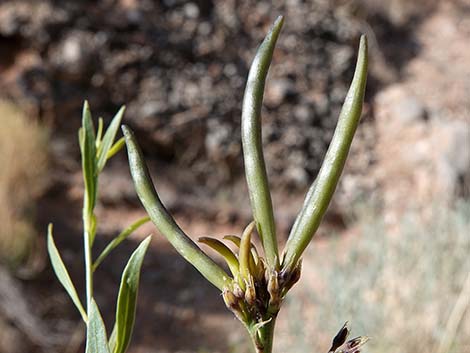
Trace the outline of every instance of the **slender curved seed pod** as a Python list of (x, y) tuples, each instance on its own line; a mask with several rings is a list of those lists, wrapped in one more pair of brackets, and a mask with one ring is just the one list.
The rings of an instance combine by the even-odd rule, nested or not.
[(138, 196), (152, 221), (160, 232), (165, 236), (181, 256), (194, 266), (208, 281), (221, 290), (229, 283), (229, 276), (225, 271), (203, 252), (197, 246), (181, 229), (163, 205), (155, 189), (150, 176), (141, 151), (132, 132), (127, 126), (123, 126), (122, 129), (126, 140), (130, 169), (132, 177)]
[(253, 231), (255, 225), (253, 221), (245, 229), (241, 238), (240, 248), (239, 252), (240, 272), (241, 276), (245, 279), (249, 278), (251, 274), (250, 267), (250, 259), (252, 259), (251, 250), (251, 234)]
[(261, 127), (261, 110), (265, 84), (275, 45), (284, 21), (281, 15), (275, 22), (270, 31), (260, 46), (254, 59), (250, 69), (243, 101), (241, 125), (241, 133), (246, 177), (254, 219), (263, 245), (267, 262), (270, 267), (279, 268), (277, 242), (272, 203), (262, 148)]
[(239, 248), (240, 247), (241, 239), (239, 236), (233, 235), (227, 235), (223, 237), (223, 239), (231, 241), (233, 244)]
[(292, 271), (318, 228), (331, 200), (342, 172), (354, 135), (360, 119), (366, 84), (368, 60), (367, 55), (367, 38), (363, 35), (360, 41), (359, 52), (354, 76), (341, 111), (335, 132), (318, 175), (308, 192), (301, 211), (298, 216), (291, 231), (286, 245), (283, 263), (283, 270)]
[[(251, 247), (251, 255), (249, 259), (249, 264), (251, 272), (257, 274), (255, 277), (258, 279), (262, 274), (264, 271), (262, 261), (261, 261), (256, 248), (254, 244), (252, 242)], [(234, 244), (239, 248), (241, 243), (241, 238), (237, 236), (233, 235), (228, 235), (223, 237), (225, 239), (230, 241)]]
[(217, 252), (223, 257), (235, 279), (239, 273), (239, 262), (237, 258), (233, 252), (223, 243), (217, 239), (208, 237), (199, 237), (198, 241), (210, 247)]
[[(223, 239), (231, 241), (233, 244), (239, 248), (241, 243), (241, 237), (234, 235), (227, 235), (223, 237)], [(259, 257), (257, 249), (253, 243), (252, 242), (251, 248), (251, 252), (253, 256), (253, 261), (254, 259), (255, 264), (257, 264), (259, 260)]]

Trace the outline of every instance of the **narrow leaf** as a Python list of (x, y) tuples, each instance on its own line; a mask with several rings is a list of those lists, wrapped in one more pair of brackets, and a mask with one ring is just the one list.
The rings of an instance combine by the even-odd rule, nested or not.
[(238, 275), (239, 271), (239, 264), (238, 260), (234, 254), (227, 246), (217, 239), (208, 237), (201, 237), (197, 240), (200, 242), (207, 245), (220, 254), (224, 259), (229, 267), (232, 274), (235, 279)]
[(53, 225), (49, 223), (48, 229), (47, 246), (49, 255), (53, 269), (59, 281), (65, 289), (80, 313), (84, 322), (88, 321), (86, 312), (83, 307), (67, 270), (63, 262), (59, 252), (55, 244), (53, 237)]
[(94, 299), (92, 299), (90, 304), (89, 313), (89, 321), (87, 327), (87, 333), (86, 348), (85, 353), (110, 353), (108, 346), (107, 337), (105, 326), (102, 318), (96, 303)]
[(225, 271), (203, 252), (197, 246), (181, 229), (163, 205), (155, 189), (150, 176), (141, 151), (131, 130), (127, 126), (122, 127), (126, 141), (131, 174), (139, 198), (150, 217), (152, 221), (160, 232), (167, 238), (179, 254), (195, 267), (207, 280), (222, 291), (225, 286), (229, 283), (229, 276)]
[(151, 220), (148, 216), (147, 216), (138, 220), (129, 226), (110, 242), (98, 257), (94, 263), (92, 268), (94, 272), (102, 262), (109, 254), (114, 249), (126, 239), (131, 234), (141, 226)]
[(279, 267), (278, 260), (279, 259), (272, 203), (262, 147), (261, 126), (261, 112), (265, 83), (276, 42), (283, 24), (283, 17), (280, 16), (260, 46), (254, 59), (250, 69), (243, 101), (241, 125), (241, 133), (246, 177), (254, 219), (263, 245), (267, 262), (270, 267), (275, 269)]
[(367, 76), (367, 38), (362, 35), (360, 43), (359, 52), (354, 76), (341, 111), (335, 132), (318, 175), (308, 192), (301, 211), (298, 216), (290, 233), (286, 247), (283, 263), (283, 269), (292, 272), (303, 252), (316, 232), (332, 198), (343, 169), (353, 138), (361, 116)]
[(104, 118), (100, 117), (98, 119), (98, 127), (96, 135), (96, 149), (99, 149), (102, 139), (103, 129), (104, 124), (103, 119)]
[(113, 145), (109, 150), (106, 159), (107, 157), (107, 160), (111, 159), (114, 155), (120, 151), (125, 145), (125, 139), (122, 137), (115, 143)]
[(97, 181), (96, 170), (96, 145), (94, 128), (88, 102), (85, 101), (83, 108), (82, 121), (82, 127), (79, 132), (82, 162), (82, 167), (85, 187), (86, 203), (86, 213), (91, 214), (95, 205), (96, 197), (96, 185)]
[(117, 302), (115, 339), (116, 341), (113, 353), (125, 353), (130, 343), (135, 320), (136, 307), (141, 268), (145, 254), (148, 248), (151, 238), (150, 236), (143, 241), (141, 243), (131, 256), (123, 272)]
[(125, 106), (123, 106), (118, 112), (113, 119), (108, 127), (101, 143), (100, 142), (100, 147), (97, 152), (97, 169), (99, 173), (104, 167), (108, 158), (108, 153), (113, 144), (119, 127), (125, 110)]
[(117, 331), (116, 322), (113, 328), (113, 329), (109, 338), (108, 346), (111, 353), (113, 353), (116, 347), (117, 341)]

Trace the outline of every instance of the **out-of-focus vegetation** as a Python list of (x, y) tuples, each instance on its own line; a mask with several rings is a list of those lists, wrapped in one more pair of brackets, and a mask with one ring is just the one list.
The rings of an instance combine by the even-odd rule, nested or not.
[(44, 189), (46, 179), (47, 157), (46, 132), (37, 124), (28, 119), (20, 109), (12, 104), (0, 101), (0, 225), (0, 261), (5, 262), (10, 266), (16, 267), (24, 262), (31, 253), (33, 243), (37, 241), (34, 225), (34, 213), (35, 199)]
[(461, 202), (451, 208), (435, 206), (430, 217), (424, 217), (416, 212), (407, 213), (393, 229), (386, 227), (380, 214), (371, 207), (362, 208), (352, 235), (348, 239), (332, 238), (315, 245), (303, 264), (310, 269), (311, 282), (299, 288), (287, 304), (288, 316), (299, 318), (291, 321), (284, 337), (284, 350), (290, 347), (292, 352), (318, 352), (326, 345), (331, 334), (347, 319), (352, 320), (353, 331), (366, 333), (373, 338), (363, 352), (390, 353), (394, 352), (409, 353), (421, 352), (464, 353), (470, 350), (470, 310), (469, 306), (470, 284), (470, 203)]

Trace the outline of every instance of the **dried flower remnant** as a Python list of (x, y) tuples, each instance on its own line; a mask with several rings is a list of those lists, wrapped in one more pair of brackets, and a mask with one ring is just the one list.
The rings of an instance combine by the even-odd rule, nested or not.
[(346, 341), (350, 333), (350, 330), (348, 322), (346, 322), (334, 338), (332, 342), (331, 348), (329, 349), (328, 353), (361, 353), (361, 348), (369, 339), (368, 337), (362, 336), (357, 337), (350, 340)]

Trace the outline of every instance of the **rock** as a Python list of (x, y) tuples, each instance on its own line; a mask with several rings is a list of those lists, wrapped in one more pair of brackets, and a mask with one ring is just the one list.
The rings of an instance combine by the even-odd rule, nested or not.
[(269, 83), (266, 88), (265, 98), (264, 103), (270, 107), (274, 108), (279, 106), (289, 95), (295, 94), (294, 85), (290, 80), (286, 79), (277, 79), (279, 80), (274, 80)]
[(71, 31), (51, 50), (49, 55), (51, 63), (59, 70), (63, 73), (75, 75), (83, 74), (94, 70), (92, 66), (97, 50), (97, 45), (95, 41), (95, 36), (85, 31)]
[(303, 104), (295, 107), (294, 112), (294, 116), (297, 120), (301, 122), (301, 123), (312, 124), (315, 118), (315, 113), (313, 107), (307, 104)]
[(425, 119), (427, 115), (426, 110), (422, 102), (406, 88), (399, 84), (394, 84), (378, 94), (375, 100), (375, 104), (378, 115), (386, 115), (395, 121), (400, 124), (408, 124), (414, 122), (418, 122)]
[(371, 177), (380, 185), (381, 195), (387, 215), (391, 223), (395, 222), (410, 208), (419, 209), (426, 213), (436, 204), (448, 204), (454, 201), (459, 191), (461, 181), (470, 175), (470, 125), (468, 121), (451, 120), (435, 111), (429, 120), (423, 119), (427, 110), (419, 100), (415, 98), (408, 86), (402, 85), (394, 85), (378, 95), (375, 101), (377, 140), (375, 147), (376, 160)]
[[(326, 150), (354, 67), (359, 28), (348, 14), (339, 10), (330, 1), (289, 1), (280, 8), (278, 4), (266, 1), (247, 0), (239, 3), (203, 0), (185, 2), (168, 0), (162, 2), (125, 0), (117, 2), (58, 2), (50, 0), (35, 2), (4, 0), (0, 5), (0, 36), (11, 38), (21, 45), (10, 47), (0, 37), (0, 48), (12, 56), (8, 85), (0, 81), (0, 90), (20, 102), (33, 98), (34, 110), (44, 114), (64, 140), (75, 141), (75, 129), (80, 123), (81, 103), (88, 98), (96, 117), (102, 115), (107, 123), (120, 105), (127, 104), (126, 119), (145, 142), (143, 148), (151, 150), (150, 156), (181, 165), (195, 182), (214, 177), (216, 168), (227, 169), (230, 181), (243, 175), (239, 135), (240, 113), (247, 73), (257, 47), (265, 35), (276, 14), (283, 12), (289, 19), (284, 27), (275, 51), (266, 87), (263, 129), (269, 133), (267, 144), (291, 145), (302, 157), (305, 164), (297, 165), (288, 158), (288, 152), (266, 153), (266, 164), (277, 166), (270, 180), (273, 186), (285, 183), (285, 170), (301, 168), (307, 175), (315, 175), (320, 167), (322, 156)], [(33, 69), (18, 68), (16, 58), (23, 57), (25, 47), (29, 55), (39, 58)], [(313, 142), (314, 148), (303, 141), (310, 139), (312, 127), (319, 130), (319, 139)], [(297, 131), (285, 133), (287, 127), (294, 124)], [(203, 109), (205, 114), (189, 115)]]
[(434, 128), (432, 139), (432, 149), (434, 156), (439, 184), (439, 189), (441, 193), (451, 199), (458, 193), (460, 180), (470, 180), (470, 122), (460, 121), (454, 121), (449, 123), (438, 122)]

